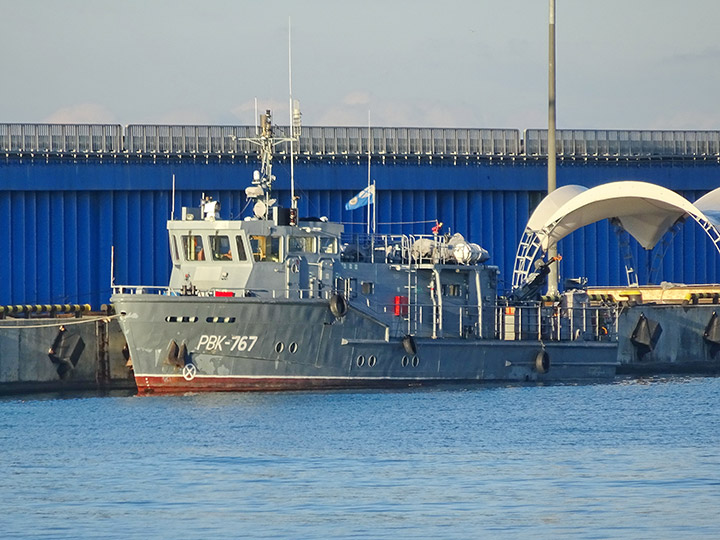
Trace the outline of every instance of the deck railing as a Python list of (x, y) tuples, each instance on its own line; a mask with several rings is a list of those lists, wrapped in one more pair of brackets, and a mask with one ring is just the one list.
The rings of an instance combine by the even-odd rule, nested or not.
[(408, 265), (413, 264), (455, 264), (457, 261), (453, 253), (453, 247), (446, 236), (441, 234), (436, 235), (428, 234), (404, 235), (380, 234), (344, 233), (341, 237), (342, 248), (341, 259), (346, 262), (367, 262)]
[[(377, 303), (365, 297), (364, 301), (355, 300), (351, 302), (357, 309), (383, 320), (391, 320), (390, 329), (397, 335), (411, 333), (423, 337), (477, 339), (497, 339), (507, 341), (597, 341), (618, 342), (618, 309), (617, 305), (563, 307), (556, 305), (546, 305), (540, 302), (514, 306), (500, 303), (489, 306), (422, 303), (393, 304)], [(305, 299), (328, 300), (338, 292), (330, 288), (319, 291), (307, 289), (280, 289), (276, 290), (235, 288), (202, 290), (182, 288), (130, 286), (114, 286), (113, 294), (142, 294), (172, 296), (226, 297), (277, 299)], [(171, 316), (174, 322), (197, 322), (199, 318), (183, 313), (176, 313)], [(492, 313), (491, 334), (483, 333), (489, 326), (482, 320), (489, 307)], [(410, 333), (407, 328), (416, 329)]]

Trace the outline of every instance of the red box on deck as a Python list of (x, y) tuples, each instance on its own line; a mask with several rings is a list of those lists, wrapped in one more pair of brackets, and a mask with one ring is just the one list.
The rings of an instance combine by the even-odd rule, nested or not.
[(394, 315), (397, 316), (403, 316), (403, 317), (408, 315), (408, 300), (409, 300), (407, 296), (394, 296)]

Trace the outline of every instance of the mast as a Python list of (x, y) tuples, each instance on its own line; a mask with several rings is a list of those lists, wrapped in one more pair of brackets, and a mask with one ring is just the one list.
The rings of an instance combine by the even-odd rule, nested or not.
[[(368, 196), (370, 196), (371, 178), (371, 132), (370, 111), (368, 111), (368, 182), (367, 186), (368, 192)], [(371, 231), (371, 205), (368, 203), (367, 216), (367, 234), (369, 235)], [(374, 193), (372, 196), (372, 206), (374, 207)]]
[(173, 174), (172, 177), (172, 191), (171, 212), (171, 220), (174, 220), (175, 206), (175, 174)]
[(272, 168), (274, 141), (274, 134), (271, 111), (266, 109), (266, 113), (260, 116), (260, 130), (261, 162), (261, 171), (258, 179), (253, 178), (253, 183), (263, 188), (264, 203), (264, 207), (259, 207), (255, 214), (264, 219), (268, 219), (271, 203), (270, 195), (275, 178), (272, 174)]
[(373, 190), (372, 194), (373, 198), (373, 226), (372, 224), (373, 234), (377, 233), (376, 232), (376, 228), (377, 224), (376, 217), (377, 219), (376, 201), (377, 195), (376, 185), (375, 181), (372, 182)]

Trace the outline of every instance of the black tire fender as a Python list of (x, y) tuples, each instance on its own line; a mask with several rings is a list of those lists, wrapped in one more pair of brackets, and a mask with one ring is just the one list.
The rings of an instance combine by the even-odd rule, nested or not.
[(535, 361), (535, 370), (538, 372), (543, 374), (548, 372), (550, 369), (550, 358), (546, 350), (542, 350), (537, 353)]
[(403, 337), (402, 342), (403, 347), (407, 354), (412, 355), (417, 355), (417, 347), (414, 339), (412, 335), (407, 335)]
[(329, 307), (332, 314), (338, 319), (343, 317), (347, 314), (348, 308), (348, 304), (346, 299), (340, 294), (335, 294), (330, 297), (329, 303)]

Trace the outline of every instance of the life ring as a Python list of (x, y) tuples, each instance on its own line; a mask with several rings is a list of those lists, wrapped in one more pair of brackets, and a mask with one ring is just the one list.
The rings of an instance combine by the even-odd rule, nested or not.
[(410, 355), (417, 355), (417, 349), (415, 341), (412, 335), (405, 335), (402, 340), (402, 344), (405, 351)]
[(186, 381), (192, 381), (195, 377), (197, 373), (197, 368), (192, 362), (184, 365), (182, 373), (183, 377)]
[(346, 299), (340, 294), (335, 294), (330, 297), (329, 303), (329, 307), (332, 314), (338, 319), (344, 317), (347, 313), (348, 309), (348, 305)]
[(542, 374), (547, 373), (550, 368), (550, 359), (548, 353), (544, 350), (542, 350), (537, 353), (535, 361), (535, 367), (536, 371)]
[(293, 273), (298, 273), (300, 269), (300, 263), (299, 259), (292, 259), (289, 265), (290, 272)]

